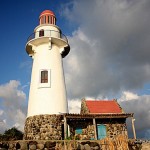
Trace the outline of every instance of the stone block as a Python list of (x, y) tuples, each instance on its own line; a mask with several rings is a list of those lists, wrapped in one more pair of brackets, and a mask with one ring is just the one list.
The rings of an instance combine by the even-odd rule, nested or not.
[(35, 144), (31, 144), (30, 146), (29, 144), (29, 149), (32, 150), (36, 150), (36, 145)]
[(9, 149), (11, 149), (15, 147), (16, 146), (12, 143), (9, 144)]
[(21, 145), (20, 146), (20, 150), (28, 150), (28, 144), (26, 142), (22, 141), (18, 143)]
[(87, 144), (85, 144), (84, 147), (85, 150), (91, 150), (91, 147)]
[(83, 145), (81, 144), (80, 143), (77, 147), (77, 150), (85, 150)]
[(44, 144), (40, 144), (40, 143), (36, 145), (37, 147), (37, 149), (42, 150), (44, 149)]

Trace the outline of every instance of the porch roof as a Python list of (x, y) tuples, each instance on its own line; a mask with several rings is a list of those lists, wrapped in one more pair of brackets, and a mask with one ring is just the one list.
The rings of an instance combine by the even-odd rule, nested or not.
[(115, 113), (111, 113), (97, 114), (71, 114), (67, 113), (69, 114), (65, 114), (63, 115), (67, 118), (71, 118), (69, 119), (73, 118), (71, 119), (80, 118), (85, 119), (83, 118), (87, 119), (90, 118), (88, 119), (96, 118), (94, 119), (98, 118), (100, 119), (101, 118), (126, 118), (133, 117), (133, 113), (117, 113), (113, 114)]

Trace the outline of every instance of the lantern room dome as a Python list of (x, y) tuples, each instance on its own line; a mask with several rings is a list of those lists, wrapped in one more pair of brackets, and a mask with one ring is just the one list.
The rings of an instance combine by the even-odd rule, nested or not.
[(56, 18), (54, 13), (50, 10), (45, 10), (40, 14), (39, 19), (40, 23), (39, 21), (40, 25), (45, 24), (51, 24), (55, 25), (56, 23)]
[(44, 10), (40, 15), (40, 17), (44, 15), (50, 15), (55, 16), (55, 14), (50, 10)]

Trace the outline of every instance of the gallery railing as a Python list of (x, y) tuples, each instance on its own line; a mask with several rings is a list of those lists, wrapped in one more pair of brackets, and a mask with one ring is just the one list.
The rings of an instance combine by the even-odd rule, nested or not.
[(68, 43), (68, 40), (65, 35), (57, 31), (53, 30), (41, 30), (36, 32), (35, 32), (30, 35), (27, 40), (27, 42), (33, 39), (44, 37), (52, 37), (62, 39), (66, 42)]

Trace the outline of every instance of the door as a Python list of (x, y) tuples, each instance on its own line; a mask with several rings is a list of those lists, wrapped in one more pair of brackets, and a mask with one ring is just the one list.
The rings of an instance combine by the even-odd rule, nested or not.
[(97, 125), (97, 129), (98, 133), (97, 131), (98, 135), (98, 139), (102, 139), (106, 137), (106, 126), (104, 125), (99, 125), (101, 124)]

